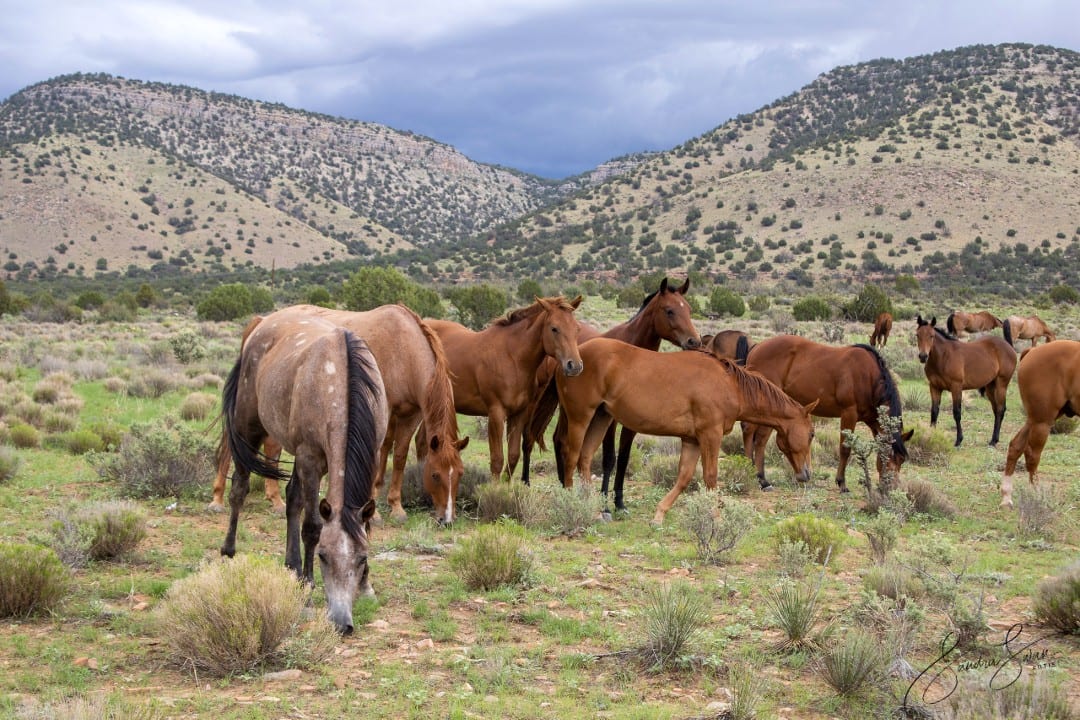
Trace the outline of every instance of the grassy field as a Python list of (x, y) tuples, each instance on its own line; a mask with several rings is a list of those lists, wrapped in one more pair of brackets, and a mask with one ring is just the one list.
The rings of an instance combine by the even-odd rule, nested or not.
[[(785, 582), (818, 589), (824, 605), (818, 628), (831, 624), (834, 643), (858, 628), (870, 629), (864, 585), (874, 566), (865, 532), (872, 522), (854, 462), (847, 471), (852, 494), (840, 495), (833, 484), (839, 424), (821, 420), (814, 455), (814, 479), (807, 487), (794, 487), (778, 453), (770, 453), (768, 471), (775, 491), (720, 489), (724, 500), (746, 502), (755, 512), (751, 527), (723, 564), (703, 564), (680, 517), (690, 495), (679, 498), (662, 529), (648, 523), (665, 488), (653, 480), (678, 452), (671, 441), (643, 437), (636, 448), (626, 492), (630, 513), (567, 536), (538, 527), (523, 530), (535, 565), (529, 584), (486, 592), (468, 590), (448, 562), (448, 556), (484, 524), (466, 512), (452, 528), (436, 528), (423, 510), (414, 508), (406, 525), (378, 527), (373, 535), (372, 579), (379, 600), (356, 603), (357, 633), (340, 641), (328, 662), (281, 677), (256, 673), (225, 678), (203, 677), (177, 665), (163, 645), (155, 613), (173, 582), (218, 559), (227, 519), (207, 511), (211, 474), (194, 495), (138, 501), (148, 516), (148, 534), (132, 555), (119, 562), (95, 562), (74, 571), (74, 591), (58, 612), (44, 618), (5, 619), (0, 630), (0, 717), (70, 717), (77, 697), (100, 709), (111, 703), (166, 718), (315, 718), (346, 712), (374, 717), (633, 718), (722, 718), (748, 673), (762, 684), (758, 718), (890, 717), (912, 681), (893, 677), (852, 696), (840, 696), (823, 678), (824, 649), (772, 650), (784, 638), (768, 602)], [(1021, 668), (1021, 685), (1033, 680), (1080, 698), (1080, 638), (1051, 635), (1031, 617), (1031, 596), (1037, 584), (1077, 558), (1080, 442), (1075, 431), (1050, 437), (1040, 472), (1057, 517), (1035, 528), (1021, 529), (1017, 511), (998, 508), (998, 486), (1006, 445), (1024, 419), (1014, 384), (999, 448), (986, 447), (992, 422), (988, 403), (973, 392), (964, 397), (965, 446), (952, 449), (953, 425), (947, 405), (938, 428), (929, 428), (928, 394), (914, 350), (914, 322), (897, 321), (885, 355), (901, 382), (906, 427), (914, 427), (924, 459), (904, 466), (903, 480), (926, 480), (957, 508), (952, 517), (915, 515), (904, 524), (892, 557), (953, 583), (959, 595), (983, 606), (988, 629), (972, 649), (952, 652), (946, 661), (965, 682), (954, 692), (991, 695), (972, 666), (998, 666), (1006, 630), (1022, 622), (1025, 642), (1043, 636)], [(214, 393), (234, 359), (241, 326), (169, 318), (124, 325), (33, 325), (7, 319), (0, 325), (3, 435), (8, 438), (19, 412), (41, 412), (40, 425), (73, 430), (72, 422), (48, 421), (60, 409), (27, 410), (40, 384), (59, 373), (70, 379), (66, 411), (78, 428), (110, 423), (121, 428), (168, 417), (201, 432), (212, 418), (182, 421), (179, 410), (192, 392)], [(14, 478), (0, 484), (0, 540), (52, 544), (56, 512), (120, 496), (120, 489), (102, 480), (86, 455), (75, 455), (48, 438), (64, 434), (42, 429), (43, 447), (15, 450), (21, 464)], [(707, 620), (678, 659), (662, 672), (651, 671), (630, 653), (647, 639), (643, 617), (653, 589), (669, 584), (685, 586), (705, 602)], [(777, 553), (776, 524), (801, 512), (834, 521), (847, 538), (824, 567), (794, 563)], [(242, 517), (238, 551), (283, 559), (284, 522), (255, 490)], [(923, 610), (904, 657), (916, 671), (932, 665), (953, 625), (930, 595), (915, 593), (908, 603)], [(699, 322), (701, 332), (735, 325), (762, 339), (778, 330), (784, 319), (773, 313), (732, 323)], [(822, 340), (827, 332), (847, 342), (866, 342), (870, 326), (803, 324), (801, 333)], [(461, 430), (473, 437), (465, 457), (468, 467), (487, 468), (482, 421), (462, 417)], [(170, 340), (192, 331), (205, 355), (185, 366), (176, 361)], [(533, 493), (553, 492), (554, 472), (550, 450), (535, 460)], [(625, 313), (589, 298), (585, 317), (602, 327), (625, 318)], [(1046, 317), (1063, 338), (1079, 338), (1080, 316)], [(317, 589), (315, 612), (325, 607)], [(932, 554), (948, 561), (925, 564)]]

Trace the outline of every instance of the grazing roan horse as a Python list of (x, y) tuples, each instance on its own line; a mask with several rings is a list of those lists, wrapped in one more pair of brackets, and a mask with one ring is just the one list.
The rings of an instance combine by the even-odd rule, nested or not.
[[(891, 445), (892, 453), (886, 464), (878, 461), (878, 473), (884, 481), (888, 477), (898, 480), (901, 466), (908, 456), (905, 444), (914, 431), (903, 432), (901, 401), (894, 381), (880, 354), (870, 346), (862, 344), (841, 347), (822, 344), (795, 335), (779, 335), (757, 343), (749, 353), (746, 368), (763, 375), (800, 403), (817, 403), (813, 414), (820, 417), (839, 418), (841, 430), (853, 430), (858, 422), (864, 423), (876, 437), (881, 433), (878, 412), (881, 406), (887, 406), (889, 416), (898, 421)], [(764, 455), (770, 432), (769, 428), (743, 423), (744, 448), (748, 457), (753, 458), (762, 489), (770, 487), (764, 476)], [(845, 476), (851, 449), (841, 441), (836, 481), (841, 492), (847, 492)]]
[(1042, 452), (1054, 421), (1062, 415), (1072, 417), (1080, 413), (1080, 342), (1063, 340), (1025, 350), (1021, 357), (1017, 373), (1017, 382), (1026, 417), (1024, 424), (1009, 443), (1001, 486), (1001, 506), (1012, 506), (1012, 478), (1019, 456), (1023, 454), (1030, 482), (1034, 485), (1037, 481), (1037, 472)]
[[(465, 470), (459, 453), (468, 444), (468, 438), (459, 439), (453, 394), (441, 341), (416, 313), (402, 305), (387, 305), (361, 312), (328, 309), (311, 305), (297, 305), (294, 310), (315, 317), (319, 317), (346, 328), (363, 338), (371, 350), (381, 371), (390, 413), (386, 437), (380, 449), (374, 484), (375, 497), (380, 494), (389, 457), (394, 457), (387, 499), (393, 521), (404, 522), (407, 516), (401, 504), (401, 490), (410, 442), (422, 420), (424, 432), (418, 443), (423, 453), (422, 475), (424, 488), (432, 496), (435, 518), (442, 523), (453, 522), (459, 481)], [(220, 459), (211, 508), (221, 505), (230, 458), (226, 451)], [(266, 493), (271, 502), (281, 502), (276, 480), (267, 478)], [(273, 440), (268, 438), (263, 450), (268, 457), (277, 457)], [(245, 329), (245, 339), (258, 323), (257, 317)], [(372, 520), (380, 520), (377, 511)]]
[[(554, 358), (561, 374), (573, 376), (581, 373), (582, 365), (577, 343), (580, 327), (573, 314), (583, 299), (579, 296), (571, 302), (560, 296), (551, 298), (537, 298), (533, 304), (510, 312), (477, 332), (455, 322), (440, 320), (426, 321), (441, 339), (450, 368), (455, 406), (459, 413), (475, 416), (487, 416), (491, 478), (496, 481), (506, 468), (509, 477), (519, 458), (521, 439), (526, 413), (535, 394), (537, 373), (546, 356)], [(508, 464), (504, 462), (503, 440), (504, 432), (507, 438)]]
[(1055, 340), (1056, 336), (1049, 328), (1043, 320), (1036, 316), (1009, 316), (1003, 322), (1003, 332), (1005, 340), (1012, 345), (1017, 340), (1031, 339), (1031, 348), (1036, 346), (1039, 337), (1044, 337), (1048, 343)]
[(981, 311), (970, 313), (959, 311), (955, 311), (947, 317), (946, 324), (948, 333), (956, 337), (961, 338), (972, 333), (987, 332), (1003, 325), (1003, 321), (988, 311)]
[(875, 320), (874, 328), (870, 337), (870, 345), (879, 348), (883, 348), (887, 343), (893, 324), (893, 316), (888, 312), (881, 312)]
[(724, 330), (712, 335), (708, 343), (703, 342), (703, 347), (717, 356), (733, 360), (740, 366), (745, 366), (749, 351), (754, 345), (747, 333), (737, 330)]
[(947, 389), (951, 394), (953, 415), (956, 427), (955, 446), (960, 446), (963, 439), (961, 424), (962, 392), (967, 389), (977, 389), (989, 399), (994, 415), (994, 427), (989, 445), (994, 446), (998, 443), (1001, 424), (1006, 410), (1006, 391), (1017, 364), (1016, 351), (1004, 339), (994, 336), (983, 337), (971, 342), (960, 342), (936, 327), (936, 316), (927, 322), (919, 315), (917, 319), (916, 335), (919, 361), (923, 363), (931, 395), (931, 426), (936, 425), (942, 392)]
[[(563, 485), (572, 486), (574, 468), (587, 480), (591, 459), (612, 419), (639, 433), (681, 438), (679, 473), (673, 487), (658, 504), (652, 523), (661, 525), (667, 512), (689, 482), (700, 457), (705, 485), (714, 489), (722, 440), (736, 420), (749, 420), (778, 429), (778, 443), (800, 481), (809, 480), (813, 429), (809, 408), (796, 403), (772, 384), (726, 360), (701, 351), (662, 353), (641, 349), (614, 339), (596, 338), (580, 346), (585, 370), (577, 377), (556, 376), (561, 407), (567, 419)], [(607, 414), (596, 413), (603, 403)]]
[[(380, 372), (366, 343), (352, 332), (327, 321), (288, 309), (270, 314), (253, 330), (223, 388), (222, 413), (235, 468), (230, 494), (230, 521), (221, 554), (233, 557), (239, 516), (248, 491), (250, 472), (283, 479), (284, 473), (260, 458), (256, 450), (269, 435), (276, 438), (295, 458), (286, 496), (287, 526), (285, 564), (307, 583), (314, 583), (313, 567), (317, 549), (330, 619), (343, 635), (353, 632), (352, 605), (359, 591), (369, 595), (367, 526), (375, 507), (372, 491), (376, 456), (385, 436), (388, 410)], [(319, 501), (321, 476), (328, 476), (326, 496)], [(304, 555), (300, 557), (301, 536)]]
[[(602, 334), (583, 322), (578, 344), (596, 337), (613, 338), (650, 351), (658, 351), (662, 341), (666, 340), (684, 349), (698, 348), (701, 344), (700, 337), (691, 317), (691, 308), (684, 298), (690, 287), (689, 278), (679, 287), (670, 286), (665, 276), (657, 290), (646, 297), (636, 314), (627, 321), (614, 326)], [(554, 364), (548, 361), (540, 368), (546, 379), (538, 377), (538, 385), (543, 385), (543, 391), (539, 394), (523, 438), (523, 482), (529, 484), (529, 462), (533, 443), (543, 443), (543, 434), (558, 405), (558, 398), (553, 376)], [(615, 441), (616, 425), (611, 423), (603, 440), (603, 479), (601, 491), (606, 498), (611, 471), (616, 469), (616, 507), (624, 510), (621, 491), (622, 481), (628, 464), (635, 432), (624, 427), (620, 435), (616, 462)], [(559, 418), (553, 438), (558, 475), (563, 475), (561, 447), (566, 433), (565, 420)]]

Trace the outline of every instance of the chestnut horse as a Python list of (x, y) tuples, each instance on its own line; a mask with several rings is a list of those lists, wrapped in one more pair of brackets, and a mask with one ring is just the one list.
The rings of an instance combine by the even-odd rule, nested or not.
[(1012, 345), (1017, 340), (1031, 339), (1031, 347), (1035, 347), (1039, 337), (1044, 337), (1048, 343), (1055, 340), (1056, 336), (1038, 316), (1033, 315), (1028, 317), (1018, 316), (1009, 316), (1003, 322), (1003, 332), (1005, 340)]
[[(297, 305), (296, 310), (349, 329), (364, 339), (373, 353), (382, 373), (390, 413), (386, 437), (380, 450), (374, 483), (375, 497), (380, 494), (389, 457), (394, 457), (387, 498), (392, 520), (403, 523), (407, 516), (401, 504), (401, 489), (410, 440), (423, 420), (423, 438), (418, 442), (424, 454), (422, 472), (424, 488), (432, 498), (435, 518), (441, 523), (453, 523), (458, 485), (465, 469), (459, 453), (468, 444), (468, 438), (459, 439), (456, 414), (446, 359), (439, 338), (413, 311), (402, 305), (387, 305), (363, 312), (336, 310), (309, 305)], [(230, 458), (227, 452), (220, 457), (211, 510), (221, 505)], [(281, 502), (276, 480), (267, 478), (266, 495), (275, 506)], [(276, 458), (274, 441), (268, 437), (263, 449), (267, 456)], [(258, 322), (257, 317), (245, 329), (245, 339)], [(377, 510), (372, 520), (380, 520)]]
[[(487, 416), (491, 478), (496, 481), (506, 469), (508, 479), (518, 460), (525, 416), (535, 393), (537, 373), (545, 357), (554, 357), (562, 374), (573, 376), (581, 373), (582, 365), (577, 343), (580, 327), (573, 314), (582, 301), (581, 295), (570, 302), (561, 297), (539, 298), (531, 305), (511, 312), (477, 332), (451, 321), (433, 320), (426, 321), (441, 339), (448, 360), (457, 412), (474, 416)], [(504, 463), (503, 439), (504, 431), (507, 437), (508, 464)]]
[[(889, 416), (899, 421), (891, 443), (892, 452), (887, 464), (878, 463), (878, 472), (884, 481), (890, 476), (898, 481), (900, 469), (908, 454), (904, 444), (914, 431), (903, 432), (902, 410), (898, 390), (882, 357), (874, 348), (863, 344), (840, 347), (818, 343), (795, 335), (779, 335), (757, 343), (749, 353), (746, 368), (764, 375), (800, 404), (818, 401), (813, 414), (820, 417), (839, 418), (841, 430), (853, 430), (858, 422), (865, 424), (876, 437), (880, 434), (879, 407), (887, 406)], [(743, 438), (746, 455), (754, 460), (759, 482), (763, 489), (770, 488), (764, 473), (764, 452), (771, 430), (743, 423)], [(836, 479), (840, 492), (847, 492), (845, 475), (851, 449), (841, 441)]]
[(884, 348), (887, 343), (893, 324), (893, 318), (891, 314), (887, 312), (882, 312), (877, 317), (874, 324), (874, 328), (870, 337), (869, 345), (878, 348)]
[(960, 446), (963, 439), (961, 423), (962, 390), (976, 388), (989, 399), (994, 415), (994, 426), (989, 446), (995, 446), (998, 442), (1001, 424), (1006, 410), (1006, 391), (1017, 364), (1016, 353), (1011, 344), (996, 336), (989, 336), (967, 343), (956, 340), (936, 327), (936, 317), (927, 322), (919, 315), (917, 319), (916, 335), (919, 359), (924, 365), (924, 371), (929, 384), (931, 399), (931, 426), (936, 425), (942, 392), (948, 389), (951, 395), (956, 432), (955, 446)]
[[(657, 291), (648, 295), (635, 315), (627, 321), (614, 326), (602, 334), (583, 322), (578, 343), (597, 337), (614, 338), (647, 350), (657, 351), (664, 339), (684, 349), (698, 348), (702, 343), (691, 317), (691, 308), (684, 298), (690, 287), (689, 278), (679, 287), (670, 286), (665, 276)], [(543, 435), (558, 403), (551, 361), (541, 367), (541, 374), (547, 373), (546, 378), (538, 378), (538, 385), (543, 385), (523, 439), (523, 482), (529, 484), (529, 461), (533, 443), (540, 443), (543, 449)], [(621, 481), (628, 463), (635, 432), (624, 427), (620, 435), (617, 462), (615, 448), (615, 424), (611, 424), (604, 438), (603, 449), (603, 479), (601, 491), (606, 496), (612, 470), (616, 469), (616, 507), (622, 510)], [(559, 477), (563, 475), (561, 447), (566, 433), (565, 420), (560, 419), (554, 432), (555, 457)]]
[[(252, 331), (224, 385), (221, 411), (236, 471), (231, 485), (229, 527), (220, 553), (233, 557), (239, 515), (249, 488), (249, 472), (282, 479), (285, 474), (260, 458), (256, 451), (268, 435), (276, 438), (295, 459), (286, 497), (286, 565), (308, 584), (314, 583), (313, 566), (317, 549), (330, 619), (343, 635), (353, 632), (352, 607), (358, 591), (370, 594), (367, 526), (375, 507), (372, 491), (376, 456), (385, 436), (388, 411), (380, 371), (366, 343), (350, 331), (291, 308), (270, 314)], [(319, 501), (321, 476), (328, 475), (326, 496)], [(300, 537), (304, 544), (303, 563), (300, 557)]]
[[(567, 419), (563, 485), (572, 487), (574, 467), (587, 480), (592, 457), (612, 420), (640, 433), (681, 438), (681, 455), (676, 483), (658, 505), (652, 523), (659, 526), (672, 505), (690, 481), (700, 457), (705, 485), (712, 490), (716, 483), (718, 458), (723, 437), (737, 420), (750, 420), (778, 429), (778, 443), (801, 482), (810, 478), (811, 446), (814, 429), (809, 413), (813, 406), (804, 407), (789, 398), (774, 385), (732, 363), (703, 352), (660, 353), (635, 347), (615, 339), (596, 338), (581, 345), (584, 372), (575, 377), (560, 375), (556, 378), (560, 405)], [(602, 404), (607, 413), (597, 413)]]
[(961, 311), (955, 311), (948, 316), (946, 322), (947, 329), (950, 334), (958, 338), (962, 338), (969, 334), (989, 331), (1002, 326), (1004, 321), (987, 311), (980, 311), (973, 313), (969, 313)]
[(733, 360), (740, 366), (745, 366), (749, 351), (754, 345), (746, 332), (735, 330), (723, 330), (712, 336), (707, 343), (703, 341), (703, 347), (716, 356)]
[(1072, 417), (1080, 411), (1080, 343), (1064, 340), (1024, 350), (1017, 372), (1017, 382), (1026, 417), (1024, 424), (1009, 443), (1001, 486), (1001, 506), (1012, 506), (1012, 478), (1019, 456), (1023, 453), (1030, 483), (1034, 485), (1037, 481), (1037, 472), (1042, 452), (1054, 421), (1062, 415)]

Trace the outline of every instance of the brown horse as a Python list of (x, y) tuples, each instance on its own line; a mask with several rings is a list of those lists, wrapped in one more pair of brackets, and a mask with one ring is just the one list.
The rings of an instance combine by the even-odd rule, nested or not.
[(1054, 421), (1062, 415), (1073, 417), (1080, 411), (1080, 343), (1073, 341), (1059, 341), (1026, 350), (1022, 356), (1017, 373), (1017, 382), (1026, 417), (1024, 424), (1009, 443), (1003, 477), (1001, 482), (1002, 506), (1012, 506), (1012, 478), (1019, 456), (1023, 453), (1030, 483), (1037, 483), (1037, 472), (1042, 452)]
[(989, 399), (994, 413), (994, 425), (990, 445), (995, 446), (998, 442), (1001, 424), (1006, 410), (1006, 392), (1017, 363), (1016, 352), (1010, 344), (998, 337), (984, 337), (968, 343), (959, 342), (936, 327), (936, 317), (927, 322), (919, 315), (917, 319), (916, 335), (919, 359), (924, 365), (924, 371), (929, 383), (931, 399), (931, 426), (936, 425), (942, 392), (947, 389), (951, 393), (956, 431), (955, 446), (960, 446), (963, 439), (961, 424), (961, 403), (963, 390), (976, 388)]
[[(394, 457), (387, 499), (393, 521), (404, 522), (407, 516), (401, 504), (401, 489), (410, 440), (423, 420), (424, 436), (419, 444), (424, 454), (422, 473), (424, 488), (432, 496), (435, 516), (440, 523), (453, 523), (458, 484), (465, 470), (459, 453), (468, 444), (468, 438), (459, 439), (456, 415), (446, 359), (439, 338), (413, 311), (402, 305), (387, 305), (363, 312), (335, 310), (309, 305), (297, 305), (295, 309), (310, 316), (323, 318), (364, 338), (381, 369), (390, 413), (386, 437), (380, 450), (374, 483), (375, 497), (380, 494), (389, 457)], [(221, 505), (230, 459), (227, 452), (220, 457), (211, 509)], [(266, 495), (275, 506), (281, 502), (276, 480), (267, 478)], [(263, 452), (269, 457), (276, 458), (281, 449), (268, 437)], [(245, 329), (245, 339), (258, 323), (257, 317)], [(373, 520), (380, 520), (377, 511)]]
[[(260, 459), (256, 450), (269, 435), (277, 439), (295, 458), (287, 493), (286, 565), (306, 582), (314, 583), (313, 566), (317, 549), (330, 619), (344, 635), (353, 632), (352, 606), (358, 591), (371, 594), (367, 560), (368, 546), (367, 525), (374, 511), (372, 482), (377, 452), (384, 439), (388, 410), (379, 368), (365, 342), (350, 331), (291, 308), (270, 314), (253, 330), (223, 388), (222, 413), (236, 471), (231, 485), (229, 527), (220, 553), (231, 558), (234, 554), (238, 518), (249, 488), (249, 475), (252, 470), (268, 477), (284, 478), (282, 471)], [(321, 476), (328, 475), (327, 495), (319, 501)], [(300, 558), (300, 538), (304, 544), (303, 563)]]
[[(908, 454), (904, 444), (914, 431), (903, 432), (902, 412), (899, 394), (889, 371), (879, 353), (867, 344), (839, 347), (818, 343), (795, 335), (779, 335), (756, 344), (748, 356), (746, 368), (763, 375), (800, 403), (817, 402), (813, 415), (840, 419), (841, 430), (853, 430), (858, 422), (864, 423), (876, 437), (881, 431), (878, 415), (878, 408), (886, 405), (890, 416), (899, 421), (891, 442), (892, 453), (887, 465), (878, 464), (878, 472), (884, 480), (888, 476), (898, 479), (900, 468)], [(744, 422), (743, 437), (747, 456), (754, 459), (761, 488), (771, 487), (764, 475), (764, 452), (770, 433), (769, 428), (759, 428)], [(836, 481), (841, 492), (847, 492), (845, 476), (851, 450), (841, 441)]]
[(740, 366), (745, 366), (749, 351), (753, 348), (755, 343), (751, 341), (747, 333), (737, 330), (723, 330), (710, 337), (708, 342), (703, 341), (703, 348), (717, 356), (735, 361)]
[(1031, 339), (1031, 347), (1035, 347), (1039, 337), (1044, 337), (1048, 343), (1055, 340), (1056, 336), (1049, 328), (1043, 320), (1036, 316), (1009, 316), (1003, 322), (1003, 333), (1006, 341), (1012, 345), (1017, 340)]
[[(574, 467), (587, 479), (591, 459), (612, 419), (637, 432), (681, 438), (681, 456), (676, 484), (658, 504), (652, 523), (660, 525), (669, 509), (688, 484), (700, 457), (705, 485), (711, 489), (716, 485), (718, 458), (723, 437), (739, 418), (774, 427), (778, 432), (778, 442), (800, 482), (809, 479), (813, 425), (809, 414), (814, 406), (804, 407), (792, 400), (772, 384), (726, 360), (702, 352), (662, 353), (641, 349), (614, 339), (596, 338), (580, 346), (585, 370), (577, 377), (556, 376), (560, 404), (568, 420), (564, 465), (563, 486), (572, 486)], [(596, 413), (603, 403), (607, 414)]]
[[(663, 339), (684, 349), (698, 348), (701, 344), (700, 337), (691, 317), (691, 308), (684, 298), (690, 287), (689, 278), (679, 287), (670, 286), (665, 276), (657, 291), (648, 295), (635, 315), (627, 321), (614, 326), (602, 334), (583, 322), (578, 344), (596, 337), (613, 338), (647, 350), (658, 351)], [(538, 383), (543, 383), (545, 389), (539, 396), (523, 441), (523, 482), (529, 484), (529, 460), (533, 443), (542, 443), (543, 434), (558, 404), (558, 397), (554, 382), (552, 362), (546, 362), (540, 371), (549, 373), (546, 380), (538, 377)], [(601, 490), (606, 498), (611, 472), (616, 470), (616, 507), (624, 510), (621, 491), (623, 477), (628, 464), (635, 432), (624, 427), (620, 435), (616, 461), (615, 441), (616, 425), (611, 423), (603, 440), (603, 478)], [(558, 476), (563, 476), (561, 447), (564, 441), (566, 430), (565, 420), (560, 417), (553, 435)]]
[[(580, 327), (573, 314), (582, 301), (580, 296), (571, 302), (561, 297), (538, 298), (532, 305), (510, 312), (478, 333), (452, 321), (432, 320), (427, 321), (442, 341), (450, 368), (455, 406), (462, 415), (487, 416), (491, 478), (496, 481), (506, 468), (509, 477), (518, 460), (525, 416), (535, 393), (537, 373), (545, 357), (555, 358), (562, 374), (573, 376), (581, 373), (582, 365), (577, 343)], [(506, 432), (509, 464), (504, 464), (503, 437)]]
[(874, 324), (874, 328), (870, 337), (870, 345), (879, 348), (884, 348), (887, 343), (893, 324), (893, 318), (891, 314), (887, 312), (882, 312), (877, 317)]
[(973, 333), (987, 332), (1003, 325), (1003, 321), (986, 310), (973, 313), (969, 313), (961, 311), (955, 311), (947, 317), (946, 324), (948, 332), (959, 339)]

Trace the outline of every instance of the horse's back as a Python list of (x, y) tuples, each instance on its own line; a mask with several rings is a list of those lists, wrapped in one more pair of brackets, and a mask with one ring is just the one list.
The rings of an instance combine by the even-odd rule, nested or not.
[(1024, 352), (1017, 368), (1017, 382), (1024, 409), (1029, 418), (1049, 422), (1062, 413), (1071, 414), (1080, 414), (1080, 341), (1060, 340), (1030, 348)]

